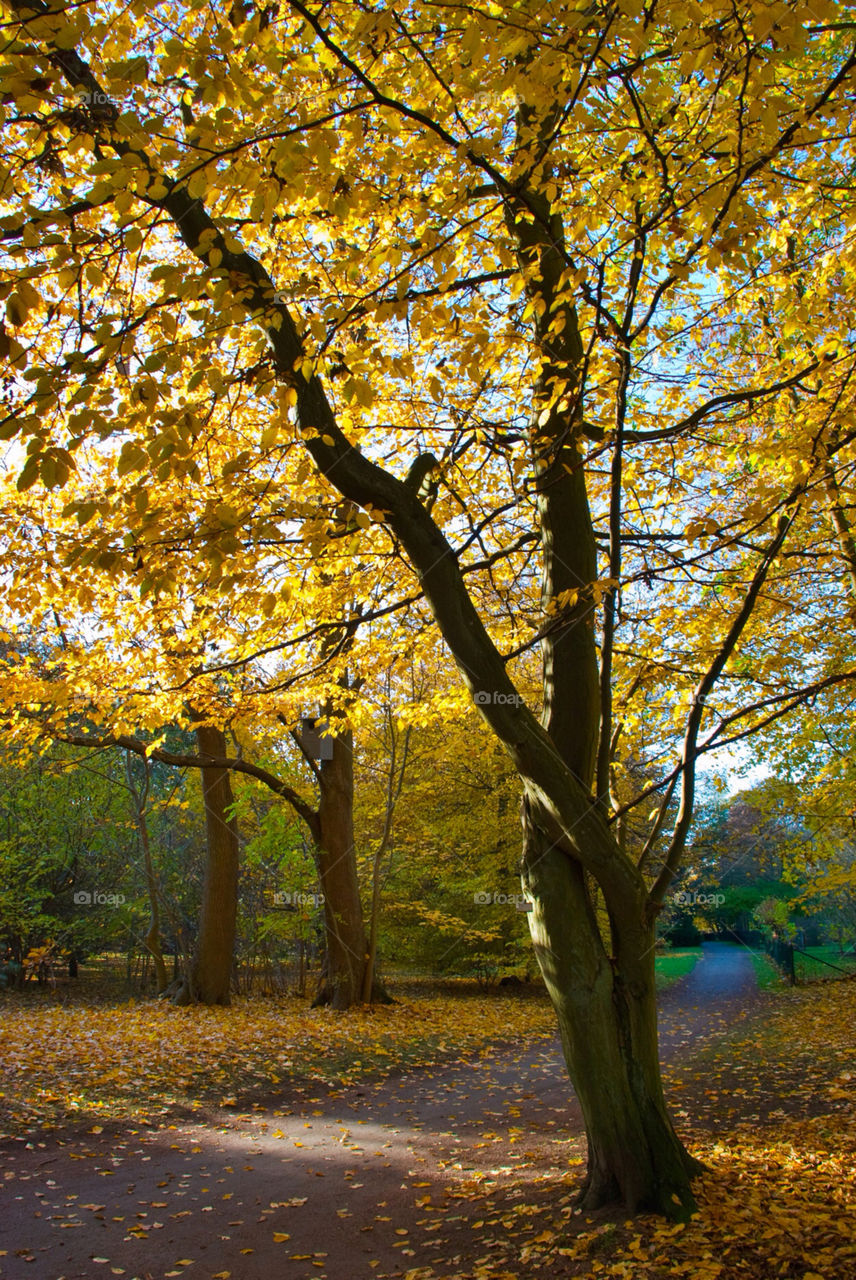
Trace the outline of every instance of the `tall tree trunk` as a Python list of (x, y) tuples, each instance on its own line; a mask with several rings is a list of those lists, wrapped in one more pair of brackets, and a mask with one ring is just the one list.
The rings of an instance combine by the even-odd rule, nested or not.
[[(305, 444), (321, 471), (353, 502), (382, 509), (418, 573), (422, 590), (480, 713), (508, 751), (547, 842), (542, 862), (528, 843), (526, 881), (535, 903), (530, 924), (565, 1042), (572, 1082), (579, 1089), (592, 1135), (590, 1175), (586, 1195), (594, 1203), (612, 1190), (630, 1206), (654, 1204), (670, 1216), (687, 1218), (694, 1205), (690, 1179), (695, 1165), (674, 1136), (665, 1113), (656, 1049), (656, 1010), (653, 991), (653, 922), (672, 870), (658, 877), (653, 898), (638, 867), (617, 845), (603, 808), (592, 794), (601, 706), (594, 623), (596, 558), (579, 445), (582, 432), (582, 385), (569, 385), (580, 348), (575, 311), (562, 287), (561, 222), (542, 209), (536, 196), (528, 201), (535, 215), (531, 223), (524, 208), (512, 223), (543, 317), (564, 322), (564, 342), (558, 345), (539, 324), (539, 340), (545, 348), (532, 428), (542, 541), (547, 619), (544, 648), (546, 718), (540, 725), (522, 701), (463, 581), (456, 553), (417, 496), (351, 445), (338, 425), (319, 378), (311, 378), (298, 394), (298, 421), (314, 427)], [(614, 935), (605, 968), (603, 941), (581, 910), (580, 867), (585, 867), (599, 882)], [(272, 339), (285, 368), (291, 349), (300, 350), (299, 337), (283, 324)], [(729, 643), (732, 649), (764, 574), (757, 575)], [(549, 382), (556, 371), (568, 393), (556, 402)], [(597, 1052), (585, 1052), (590, 1018), (595, 1023)], [(684, 821), (673, 842), (679, 851), (687, 829)], [(694, 767), (693, 740), (689, 742), (686, 769)]]
[[(239, 858), (237, 825), (230, 813), (233, 802), (230, 771), (224, 768), (202, 767), (201, 774), (206, 824), (207, 852), (198, 937), (189, 972), (174, 995), (176, 1003), (183, 1004), (195, 1001), (209, 1005), (229, 1005), (230, 990), (236, 932), (238, 871)], [(220, 728), (205, 726), (195, 730), (200, 756), (221, 759), (228, 756), (225, 735)]]
[[(543, 610), (550, 623), (543, 640), (543, 726), (560, 761), (581, 784), (578, 794), (561, 796), (562, 784), (550, 796), (592, 823), (606, 863), (621, 867), (619, 887), (609, 871), (602, 881), (612, 934), (608, 951), (597, 922), (588, 876), (564, 821), (558, 830), (538, 802), (538, 789), (526, 788), (522, 885), (535, 904), (529, 918), (536, 954), (556, 1013), (568, 1071), (585, 1116), (589, 1156), (582, 1201), (588, 1208), (618, 1201), (631, 1212), (646, 1209), (686, 1218), (696, 1207), (689, 1180), (698, 1167), (681, 1145), (668, 1118), (660, 1077), (654, 968), (654, 920), (643, 881), (607, 826), (612, 736), (611, 693), (615, 585), (620, 578), (621, 451), (630, 349), (625, 342), (615, 408), (616, 428), (611, 482), (609, 572), (599, 661), (595, 625), (598, 564), (584, 468), (584, 358), (576, 308), (562, 283), (565, 266), (563, 224), (542, 192), (531, 191), (508, 215), (522, 267), (533, 274), (529, 294), (537, 303), (534, 325), (542, 365), (535, 382), (530, 437), (541, 536)], [(547, 134), (556, 122), (521, 103), (517, 119), (520, 135)]]
[(535, 904), (529, 918), (537, 958), (556, 1012), (567, 1067), (585, 1118), (589, 1154), (587, 1176), (580, 1202), (588, 1209), (618, 1201), (630, 1211), (650, 1210), (676, 1217), (688, 1216), (694, 1206), (688, 1179), (702, 1167), (685, 1152), (669, 1120), (661, 1083), (658, 1056), (653, 922), (632, 939), (622, 938), (610, 957), (602, 940), (584, 870), (569, 852), (557, 847), (534, 822), (528, 805), (525, 820), (523, 886)]
[[(320, 761), (318, 770), (320, 791), (318, 856), (320, 881), (324, 900), (326, 954), (321, 982), (313, 1002), (314, 1006), (329, 1005), (338, 1010), (349, 1008), (363, 999), (364, 977), (369, 958), (356, 866), (353, 818), (354, 777), (352, 733), (344, 733), (333, 739), (333, 759)], [(369, 993), (371, 999), (386, 1002), (389, 998), (376, 980)]]
[[(382, 509), (418, 573), (422, 590), (479, 711), (509, 754), (546, 840), (543, 863), (528, 850), (527, 882), (535, 902), (531, 927), (566, 1043), (572, 1082), (579, 1089), (593, 1137), (587, 1195), (594, 1202), (614, 1187), (629, 1205), (655, 1204), (670, 1216), (687, 1218), (694, 1205), (690, 1179), (695, 1166), (672, 1133), (663, 1107), (656, 1048), (656, 1011), (653, 992), (653, 922), (672, 873), (670, 864), (650, 894), (640, 870), (616, 843), (603, 808), (591, 794), (601, 707), (594, 625), (596, 558), (580, 454), (582, 386), (570, 387), (560, 402), (545, 394), (555, 367), (567, 386), (579, 346), (573, 305), (560, 299), (561, 224), (548, 216), (546, 241), (527, 248), (543, 316), (564, 321), (568, 345), (545, 362), (532, 428), (542, 539), (547, 615), (544, 650), (546, 716), (541, 725), (522, 701), (467, 589), (454, 550), (417, 496), (351, 445), (340, 429), (317, 377), (299, 390), (298, 421), (314, 427), (305, 445), (320, 468), (350, 500)], [(611, 979), (607, 981), (601, 936), (584, 920), (575, 933), (580, 906), (579, 867), (584, 867), (598, 880), (611, 921)], [(764, 579), (760, 571), (717, 660), (727, 660)], [(597, 1055), (584, 1053), (589, 1016), (597, 1024)], [(286, 349), (300, 341), (283, 327), (274, 337)], [(679, 852), (687, 830), (684, 818), (672, 842)], [(524, 242), (528, 224), (522, 213), (515, 230)], [(692, 770), (694, 737), (687, 742), (686, 770)], [(688, 790), (682, 812), (691, 813), (692, 795)], [(722, 663), (705, 677), (709, 688)], [(633, 1145), (629, 1157), (621, 1145), (625, 1139)], [(599, 979), (590, 992), (586, 986), (593, 974)], [(543, 222), (535, 200), (536, 223)]]

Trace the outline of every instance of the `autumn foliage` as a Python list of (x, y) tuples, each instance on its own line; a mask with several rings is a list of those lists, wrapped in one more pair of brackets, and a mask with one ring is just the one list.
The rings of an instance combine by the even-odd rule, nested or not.
[[(655, 927), (687, 848), (699, 760), (747, 741), (770, 741), (787, 769), (815, 776), (849, 741), (856, 555), (851, 529), (854, 423), (852, 318), (855, 46), (848, 10), (833, 0), (486, 4), (271, 6), (62, 5), (6, 0), (0, 217), (6, 377), (0, 432), (9, 445), (0, 512), (3, 728), (19, 747), (38, 751), (56, 739), (201, 768), (210, 846), (197, 951), (180, 998), (228, 1002), (239, 855), (230, 776), (286, 744), (303, 755), (321, 796), (315, 810), (281, 777), (271, 787), (309, 826), (321, 875), (345, 881), (325, 906), (330, 980), (322, 996), (344, 1007), (372, 994), (373, 945), (364, 928), (354, 852), (352, 751), (384, 680), (399, 703), (420, 664), (439, 678), (397, 721), (437, 725), (472, 704), (506, 756), (523, 806), (522, 886), (532, 938), (588, 1131), (586, 1203), (690, 1217), (698, 1162), (677, 1135), (663, 1095), (656, 1036)], [(336, 739), (335, 767), (313, 769), (297, 731), (309, 713)], [(165, 749), (172, 730), (197, 736), (195, 761)]]

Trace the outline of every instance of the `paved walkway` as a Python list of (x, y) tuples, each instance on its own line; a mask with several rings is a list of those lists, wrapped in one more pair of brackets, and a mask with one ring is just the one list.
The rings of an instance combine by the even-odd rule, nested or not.
[(738, 1020), (755, 1009), (758, 995), (756, 976), (749, 948), (726, 942), (704, 943), (701, 958), (689, 975), (664, 990), (660, 999), (660, 1038), (661, 1060), (667, 1062), (684, 1046), (701, 1042), (724, 1032)]

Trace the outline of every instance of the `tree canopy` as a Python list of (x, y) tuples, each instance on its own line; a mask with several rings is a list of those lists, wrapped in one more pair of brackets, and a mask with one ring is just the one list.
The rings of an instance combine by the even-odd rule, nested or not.
[[(35, 0), (6, 0), (2, 217), (8, 460), (3, 510), (6, 722), (24, 739), (94, 723), (113, 735), (197, 722), (269, 731), (320, 705), (348, 733), (359, 727), (361, 692), (443, 638), (463, 685), (518, 773), (524, 804), (523, 887), (534, 905), (529, 924), (590, 1132), (590, 1199), (687, 1212), (693, 1167), (671, 1130), (658, 1081), (652, 931), (687, 843), (698, 755), (774, 726), (815, 698), (834, 700), (851, 681), (853, 546), (848, 519), (852, 450), (853, 169), (856, 50), (846, 9), (834, 3), (511, 3), (420, 5), (147, 6), (64, 8)], [(444, 692), (420, 714), (443, 716)]]

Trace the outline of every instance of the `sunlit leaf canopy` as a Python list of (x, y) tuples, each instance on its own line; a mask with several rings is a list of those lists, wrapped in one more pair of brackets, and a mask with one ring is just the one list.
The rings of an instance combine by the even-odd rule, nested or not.
[[(338, 686), (346, 666), (363, 680), (430, 636), (418, 583), (377, 510), (351, 510), (306, 455), (314, 424), (296, 421), (297, 380), (320, 376), (345, 436), (400, 478), (429, 453), (432, 515), (459, 551), (468, 586), (499, 647), (530, 694), (538, 635), (551, 621), (541, 608), (530, 426), (556, 406), (575, 424), (600, 550), (597, 578), (564, 603), (580, 612), (614, 610), (614, 700), (629, 754), (665, 755), (780, 517), (793, 518), (788, 542), (715, 699), (722, 715), (765, 703), (722, 730), (725, 738), (792, 702), (791, 692), (847, 674), (850, 595), (829, 509), (829, 465), (845, 501), (852, 468), (853, 117), (854, 48), (845, 6), (810, 4), (578, 4), (239, 6), (94, 4), (82, 9), (6, 3), (2, 225), (7, 460), (3, 581), (9, 617), (35, 623), (40, 646), (7, 675), (21, 703), (41, 670), (77, 710), (89, 703), (120, 725), (157, 725), (197, 707), (291, 717)], [(303, 352), (287, 379), (274, 367), (271, 340), (288, 314), (299, 328)], [(554, 238), (549, 278), (526, 248), (526, 222)], [(563, 331), (579, 325), (580, 362), (555, 358)], [(342, 645), (342, 621), (368, 618)]]

